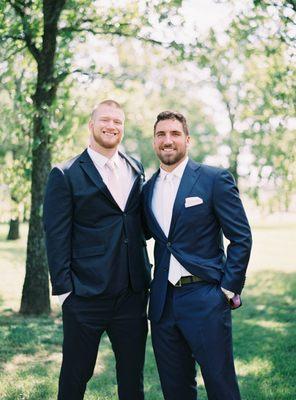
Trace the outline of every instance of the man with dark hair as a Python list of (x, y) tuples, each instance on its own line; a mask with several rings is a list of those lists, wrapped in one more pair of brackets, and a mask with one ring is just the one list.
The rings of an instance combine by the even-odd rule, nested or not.
[[(152, 236), (155, 240), (155, 267), (154, 278), (151, 284), (149, 315), (151, 321), (152, 341), (165, 400), (197, 400), (196, 374), (195, 363), (199, 364), (209, 400), (240, 400), (240, 395), (234, 367), (231, 330), (231, 311), (241, 305), (240, 295), (243, 288), (251, 247), (251, 231), (234, 180), (228, 171), (194, 162), (187, 157), (190, 138), (185, 117), (179, 113), (166, 111), (158, 115), (154, 128), (154, 149), (160, 161), (160, 168), (152, 177), (143, 188), (143, 206), (147, 229), (147, 237)], [(223, 233), (230, 242), (225, 256), (223, 244)]]
[(46, 237), (46, 242), (53, 295), (58, 295), (62, 304), (64, 337), (63, 346), (63, 359), (60, 376), (58, 400), (83, 400), (86, 385), (94, 370), (100, 339), (105, 331), (109, 337), (115, 355), (119, 400), (144, 400), (143, 383), (143, 370), (147, 329), (146, 307), (147, 299), (147, 290), (150, 280), (150, 268), (141, 224), (139, 199), (144, 178), (142, 164), (117, 150), (123, 136), (125, 115), (119, 104), (111, 99), (99, 104), (92, 113), (89, 124), (90, 136), (90, 147), (80, 155), (62, 165), (53, 168), (50, 174), (45, 195), (44, 212), (44, 222)]

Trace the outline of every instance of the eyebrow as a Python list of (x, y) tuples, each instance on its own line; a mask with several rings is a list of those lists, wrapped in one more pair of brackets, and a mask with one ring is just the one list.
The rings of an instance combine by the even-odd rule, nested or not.
[(183, 133), (181, 131), (175, 130), (168, 131), (158, 130), (160, 131), (156, 131), (155, 134), (164, 133), (168, 132), (171, 133)]
[(124, 121), (124, 118), (122, 118), (122, 119), (118, 117), (114, 117), (106, 115), (101, 115), (100, 114), (99, 119), (103, 119), (103, 118), (115, 120), (122, 121)]

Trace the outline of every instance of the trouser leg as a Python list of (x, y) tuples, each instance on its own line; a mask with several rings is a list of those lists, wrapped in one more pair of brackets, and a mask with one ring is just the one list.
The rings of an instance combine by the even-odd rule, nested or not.
[(126, 400), (144, 400), (143, 373), (145, 354), (145, 349), (147, 333), (147, 319), (146, 314), (147, 296), (146, 292), (137, 293), (127, 290), (119, 299), (117, 304), (116, 311), (111, 323), (107, 329), (107, 333), (110, 339), (116, 360), (116, 371), (118, 387), (118, 393), (119, 399)]
[(200, 366), (208, 397), (208, 400), (240, 400), (240, 395), (234, 366), (232, 342), (231, 311), (224, 294), (219, 286), (212, 284), (203, 283), (199, 285), (196, 283), (196, 291), (193, 286), (190, 288), (182, 288), (183, 292), (175, 300), (177, 317), (179, 315), (178, 325)]
[(197, 400), (196, 375), (195, 361), (192, 355), (192, 352), (182, 334), (176, 325), (173, 310), (172, 292), (168, 290), (166, 302), (162, 317), (159, 322), (151, 322), (152, 342), (163, 393), (165, 400)]
[(79, 297), (72, 294), (70, 298), (65, 300), (63, 307), (63, 329), (64, 333), (63, 348), (63, 358), (59, 381), (59, 387), (58, 400), (82, 400), (85, 392), (87, 383), (92, 376), (96, 361), (99, 343), (102, 334), (105, 329), (104, 325), (98, 323), (97, 318), (91, 318), (96, 314), (95, 307), (95, 303), (90, 300)]

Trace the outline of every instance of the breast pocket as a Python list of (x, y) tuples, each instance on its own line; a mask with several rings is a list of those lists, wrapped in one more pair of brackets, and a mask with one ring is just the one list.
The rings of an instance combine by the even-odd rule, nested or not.
[(208, 204), (204, 203), (200, 204), (187, 207), (184, 206), (183, 214), (190, 216), (201, 215), (205, 215), (211, 213), (211, 210)]
[(187, 229), (195, 229), (197, 225), (199, 226), (203, 226), (206, 224), (210, 223), (213, 217), (213, 213), (211, 209), (208, 204), (204, 203), (201, 204), (189, 207), (184, 207), (184, 209), (182, 215), (182, 221), (185, 225)]

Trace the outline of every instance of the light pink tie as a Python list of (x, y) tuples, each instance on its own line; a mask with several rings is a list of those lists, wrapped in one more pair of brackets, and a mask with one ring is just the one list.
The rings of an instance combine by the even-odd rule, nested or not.
[(105, 167), (107, 175), (107, 186), (112, 195), (112, 196), (121, 209), (123, 209), (123, 199), (121, 187), (121, 184), (118, 172), (117, 173), (117, 168), (113, 160), (108, 160), (108, 161), (105, 165)]

